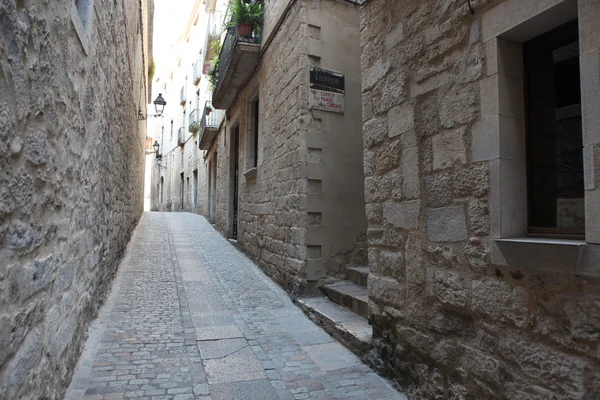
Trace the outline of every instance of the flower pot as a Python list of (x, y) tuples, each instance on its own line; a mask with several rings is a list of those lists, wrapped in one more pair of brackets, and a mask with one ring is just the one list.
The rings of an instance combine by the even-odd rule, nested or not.
[(248, 38), (252, 37), (253, 29), (253, 24), (249, 23), (240, 23), (242, 24), (238, 24), (238, 35), (242, 37)]
[(210, 109), (206, 109), (205, 112), (207, 116), (211, 113), (212, 110)]

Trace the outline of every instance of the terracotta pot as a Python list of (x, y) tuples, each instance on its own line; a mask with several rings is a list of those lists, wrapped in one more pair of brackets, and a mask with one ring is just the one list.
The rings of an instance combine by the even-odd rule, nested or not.
[(205, 111), (206, 115), (209, 115), (210, 114), (212, 110), (210, 109), (206, 109)]
[(252, 36), (253, 30), (253, 24), (244, 23), (242, 24), (238, 24), (238, 35), (242, 37), (246, 37), (248, 38)]

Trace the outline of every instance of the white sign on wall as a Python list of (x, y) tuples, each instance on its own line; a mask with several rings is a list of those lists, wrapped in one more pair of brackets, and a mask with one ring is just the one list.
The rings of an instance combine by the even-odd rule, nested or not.
[(341, 73), (312, 67), (310, 70), (309, 103), (310, 108), (320, 110), (340, 113), (344, 113), (345, 76)]
[(342, 113), (344, 112), (344, 96), (343, 94), (326, 91), (317, 89), (309, 89), (309, 104), (310, 108), (326, 111)]

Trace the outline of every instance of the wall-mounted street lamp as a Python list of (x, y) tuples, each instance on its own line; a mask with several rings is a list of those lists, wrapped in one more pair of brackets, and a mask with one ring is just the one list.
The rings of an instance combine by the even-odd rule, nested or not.
[(164, 109), (166, 105), (166, 102), (162, 96), (163, 95), (159, 93), (158, 97), (156, 98), (154, 102), (153, 102), (155, 106), (156, 114), (143, 114), (140, 107), (138, 114), (138, 120), (146, 120), (147, 118), (154, 117), (159, 117), (163, 115)]

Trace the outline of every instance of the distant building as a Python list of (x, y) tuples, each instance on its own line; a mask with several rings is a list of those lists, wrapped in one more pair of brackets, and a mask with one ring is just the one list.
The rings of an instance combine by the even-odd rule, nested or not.
[(162, 60), (154, 81), (154, 95), (162, 94), (168, 105), (162, 117), (149, 120), (150, 134), (159, 145), (159, 158), (154, 157), (151, 183), (151, 209), (161, 211), (181, 211), (204, 213), (206, 206), (206, 168), (203, 157), (205, 153), (199, 149), (199, 140), (207, 126), (211, 127), (218, 124), (224, 118), (224, 112), (217, 110), (208, 114), (206, 108), (210, 109), (211, 94), (207, 75), (209, 66), (207, 62), (214, 52), (213, 41), (220, 39), (225, 11), (214, 9), (216, 2), (197, 0), (177, 42), (167, 60)]
[(79, 357), (89, 324), (105, 298), (128, 240), (142, 213), (144, 149), (146, 138), (145, 123), (138, 120), (138, 113), (145, 114), (150, 90), (147, 77), (150, 63), (153, 1), (105, 2), (90, 0), (52, 1), (2, 1), (0, 7), (0, 284), (0, 399), (49, 399), (62, 398)]
[(368, 0), (361, 10), (365, 186), (370, 272), (368, 289), (375, 358), (383, 371), (409, 389), (415, 399), (600, 399), (600, 217), (600, 3), (596, 0), (385, 1)]

